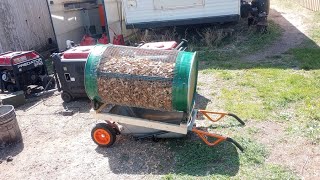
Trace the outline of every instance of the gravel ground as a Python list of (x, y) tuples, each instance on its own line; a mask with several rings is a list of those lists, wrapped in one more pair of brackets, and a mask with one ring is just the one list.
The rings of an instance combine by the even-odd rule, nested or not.
[[(99, 179), (103, 178), (114, 179), (141, 179), (154, 177), (154, 175), (160, 175), (169, 173), (173, 163), (173, 158), (167, 145), (168, 141), (161, 141), (155, 144), (152, 140), (134, 141), (131, 137), (122, 136), (118, 137), (116, 143), (110, 148), (98, 148), (91, 139), (90, 134), (94, 125), (101, 121), (93, 119), (89, 112), (91, 106), (89, 100), (82, 100), (68, 104), (68, 108), (75, 111), (74, 116), (63, 116), (59, 113), (63, 110), (63, 103), (58, 93), (55, 94), (42, 100), (31, 102), (21, 107), (16, 109), (17, 117), (23, 137), (23, 143), (0, 150), (0, 169), (1, 179), (69, 179), (74, 178), (89, 179)], [(11, 162), (7, 162), (8, 157), (14, 158)]]

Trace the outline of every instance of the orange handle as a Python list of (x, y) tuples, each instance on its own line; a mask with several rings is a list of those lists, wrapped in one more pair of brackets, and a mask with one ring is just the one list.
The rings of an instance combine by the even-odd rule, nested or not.
[[(217, 112), (202, 110), (198, 110), (198, 112), (202, 113), (207, 119), (213, 122), (216, 122), (220, 120), (224, 117), (226, 116), (230, 116), (234, 118), (240, 123), (243, 125), (245, 125), (244, 121), (239, 118), (239, 117), (234, 114), (230, 113)], [(217, 118), (213, 118), (208, 114), (212, 114), (219, 115)]]
[[(223, 118), (225, 116), (229, 114), (227, 113), (216, 112), (203, 110), (198, 110), (198, 112), (202, 113), (206, 118), (213, 122), (216, 122)], [(218, 117), (214, 119), (215, 118), (210, 117), (209, 114), (214, 114), (219, 115)]]
[[(208, 146), (214, 146), (226, 140), (227, 139), (226, 137), (215, 134), (214, 134), (207, 132), (199, 130), (195, 128), (193, 128), (192, 131), (193, 132), (197, 134)], [(209, 142), (207, 138), (208, 137), (213, 137), (217, 139), (213, 142)]]

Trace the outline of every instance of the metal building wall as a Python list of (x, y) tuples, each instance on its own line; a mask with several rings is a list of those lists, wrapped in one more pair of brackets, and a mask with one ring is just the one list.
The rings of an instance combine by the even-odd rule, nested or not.
[(53, 43), (55, 43), (55, 37), (48, 9), (47, 2), (44, 0), (0, 0), (0, 52), (22, 50), (30, 50), (34, 49), (40, 51), (44, 51), (50, 49), (55, 45), (49, 43), (49, 38), (51, 38)]

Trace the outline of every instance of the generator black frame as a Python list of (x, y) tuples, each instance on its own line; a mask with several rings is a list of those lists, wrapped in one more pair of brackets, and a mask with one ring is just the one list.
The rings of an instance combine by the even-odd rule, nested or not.
[[(39, 55), (39, 58), (42, 60), (43, 64), (38, 67), (40, 67), (42, 72), (40, 75), (47, 76), (48, 76), (48, 72), (47, 68), (45, 64), (44, 57), (36, 51), (32, 50), (33, 51), (28, 51), (21, 53), (15, 55), (10, 58), (10, 67), (8, 66), (9, 67), (5, 70), (10, 70), (12, 71), (15, 78), (15, 86), (17, 87), (17, 91), (24, 90), (24, 87), (23, 87), (21, 82), (20, 81), (21, 77), (20, 77), (23, 72), (29, 71), (35, 68), (39, 68), (37, 67), (32, 67), (32, 69), (29, 65), (25, 67), (21, 67), (21, 72), (17, 66), (22, 63), (16, 64), (14, 64), (14, 58), (21, 55), (31, 53), (29, 52)], [(1, 91), (3, 93), (5, 89), (5, 84), (1, 77), (0, 81)], [(12, 51), (8, 51), (10, 52), (2, 53), (0, 55), (4, 55), (10, 53), (12, 53)], [(33, 60), (35, 60), (36, 59), (32, 59), (27, 61), (21, 62), (24, 63)], [(3, 69), (5, 68), (0, 68)], [(29, 85), (31, 85), (30, 83)]]

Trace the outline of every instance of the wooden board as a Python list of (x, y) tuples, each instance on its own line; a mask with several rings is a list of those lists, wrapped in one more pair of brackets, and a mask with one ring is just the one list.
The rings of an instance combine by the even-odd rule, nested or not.
[(166, 131), (171, 132), (173, 132), (183, 134), (187, 134), (188, 129), (188, 125), (183, 123), (182, 123), (179, 125), (164, 123), (165, 122), (153, 121), (144, 119), (129, 117), (119, 115), (104, 113), (96, 113), (96, 112), (92, 110), (91, 113), (95, 115), (93, 116), (97, 119), (104, 120), (126, 124), (143, 127)]

